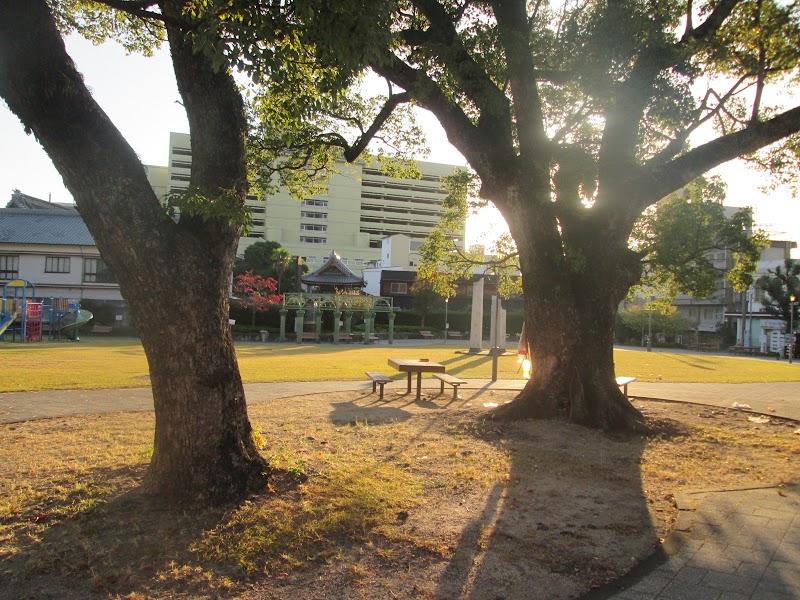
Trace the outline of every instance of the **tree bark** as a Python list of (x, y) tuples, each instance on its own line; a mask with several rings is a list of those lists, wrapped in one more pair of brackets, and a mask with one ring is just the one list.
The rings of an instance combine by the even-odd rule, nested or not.
[[(607, 228), (587, 227), (576, 237), (566, 253), (561, 249), (564, 241), (544, 209), (537, 219), (532, 219), (528, 210), (513, 210), (506, 217), (520, 254), (525, 306), (525, 325), (533, 366), (532, 377), (514, 401), (495, 410), (494, 417), (500, 419), (539, 418), (558, 418), (609, 431), (645, 430), (644, 419), (616, 385), (613, 352), (616, 313), (630, 286), (638, 280), (641, 267), (637, 256), (620, 240), (616, 244)], [(515, 203), (505, 202), (506, 207)]]
[[(168, 218), (149, 184), (139, 158), (91, 96), (67, 52), (45, 0), (7, 0), (0, 4), (0, 94), (28, 131), (34, 133), (61, 174), (104, 259), (116, 277), (136, 323), (149, 364), (156, 415), (154, 453), (144, 486), (146, 491), (177, 503), (217, 504), (237, 499), (264, 480), (269, 468), (252, 441), (242, 385), (228, 325), (228, 286), (239, 232), (226, 216), (204, 219), (183, 215), (178, 223)], [(190, 123), (195, 161), (191, 183), (210, 197), (221, 196), (228, 204), (236, 193), (243, 204), (246, 186), (244, 156), (244, 116), (234, 82), (225, 72), (215, 73), (207, 60), (176, 41), (181, 32), (171, 29), (173, 60)], [(176, 10), (175, 3), (164, 2), (162, 11)]]

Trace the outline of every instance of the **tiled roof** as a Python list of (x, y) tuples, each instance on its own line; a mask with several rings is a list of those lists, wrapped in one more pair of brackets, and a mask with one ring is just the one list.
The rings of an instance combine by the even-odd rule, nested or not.
[(364, 279), (356, 275), (344, 264), (336, 253), (332, 251), (326, 262), (313, 272), (301, 277), (301, 281), (306, 284), (317, 285), (335, 285), (364, 286)]
[(11, 199), (6, 208), (35, 209), (61, 211), (67, 211), (76, 212), (75, 205), (60, 203), (54, 203), (30, 196), (15, 189), (12, 193)]
[(95, 243), (80, 215), (75, 211), (23, 209), (14, 208), (12, 209), (0, 209), (0, 243), (76, 245), (94, 246)]

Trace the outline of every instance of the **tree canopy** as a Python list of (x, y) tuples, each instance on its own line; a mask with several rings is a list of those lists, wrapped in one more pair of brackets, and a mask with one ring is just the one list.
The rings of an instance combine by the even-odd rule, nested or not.
[[(762, 302), (764, 311), (786, 322), (787, 332), (791, 322), (797, 324), (800, 317), (800, 262), (787, 258), (782, 269), (779, 265), (774, 269), (768, 270), (768, 275), (761, 278), (756, 282), (757, 287), (767, 293)], [(791, 301), (791, 296), (795, 296), (795, 303)]]

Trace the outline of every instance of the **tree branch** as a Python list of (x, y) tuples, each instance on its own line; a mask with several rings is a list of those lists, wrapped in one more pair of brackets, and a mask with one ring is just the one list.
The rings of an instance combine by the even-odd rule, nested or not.
[(693, 40), (699, 40), (708, 38), (716, 34), (726, 19), (741, 0), (722, 0), (703, 23), (692, 29), (688, 28), (681, 39), (680, 43), (684, 45)]
[(352, 162), (357, 159), (384, 124), (390, 117), (395, 108), (402, 103), (408, 102), (413, 98), (409, 92), (405, 92), (397, 94), (391, 95), (368, 129), (364, 132), (352, 146), (345, 151), (345, 160)]
[(533, 161), (534, 165), (542, 167), (546, 170), (549, 166), (549, 145), (544, 126), (544, 119), (541, 100), (534, 75), (534, 68), (530, 43), (530, 31), (528, 24), (525, 0), (501, 0), (492, 4), (498, 27), (500, 40), (504, 47), (514, 106), (521, 155)]
[(640, 211), (672, 192), (677, 190), (709, 170), (740, 156), (752, 153), (773, 143), (800, 131), (800, 105), (763, 122), (752, 123), (744, 129), (725, 135), (692, 150), (666, 164), (656, 164), (640, 170), (640, 174), (633, 180), (634, 187), (640, 192), (635, 210)]

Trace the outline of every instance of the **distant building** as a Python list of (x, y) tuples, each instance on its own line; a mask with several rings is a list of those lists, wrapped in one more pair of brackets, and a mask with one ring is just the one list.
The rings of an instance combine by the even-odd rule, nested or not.
[[(717, 339), (717, 333), (726, 321), (735, 323), (737, 344), (745, 346), (759, 348), (765, 351), (778, 351), (780, 331), (783, 327), (782, 322), (764, 312), (761, 302), (764, 298), (764, 292), (752, 286), (743, 292), (735, 292), (725, 274), (734, 266), (733, 253), (729, 250), (716, 250), (708, 254), (718, 271), (717, 290), (707, 298), (701, 299), (693, 298), (687, 295), (679, 295), (673, 303), (679, 313), (688, 320), (691, 339), (689, 344)], [(790, 257), (792, 249), (796, 247), (796, 242), (773, 240), (768, 247), (762, 249), (760, 258), (754, 277), (754, 281), (765, 275), (768, 270), (783, 265), (785, 259)]]
[[(783, 337), (786, 330), (786, 323), (765, 312), (762, 303), (767, 293), (754, 285), (744, 292), (735, 294), (732, 308), (725, 313), (726, 319), (735, 323), (737, 332), (737, 343), (745, 347), (757, 348), (765, 352), (780, 352), (783, 346)], [(794, 241), (771, 241), (769, 247), (762, 249), (761, 255), (754, 278), (756, 282), (762, 277), (769, 275), (768, 271), (779, 267), (783, 268), (786, 259), (790, 258), (792, 249), (798, 247)]]
[[(261, 202), (253, 196), (247, 198), (252, 217), (252, 226), (247, 237), (240, 240), (238, 253), (242, 255), (246, 247), (260, 240), (276, 241), (294, 256), (303, 256), (312, 271), (324, 263), (332, 251), (337, 251), (343, 264), (357, 274), (381, 258), (382, 241), (385, 237), (400, 234), (407, 236), (416, 247), (439, 222), (444, 212), (442, 203), (448, 192), (441, 187), (441, 179), (453, 173), (456, 166), (419, 161), (422, 179), (398, 179), (387, 176), (377, 169), (358, 161), (352, 165), (342, 164), (341, 172), (331, 177), (327, 194), (312, 196), (299, 201), (283, 190)], [(190, 180), (192, 156), (189, 134), (174, 133), (170, 134), (169, 166), (147, 166), (148, 177), (158, 196), (187, 189)]]
[(117, 284), (103, 261), (92, 237), (79, 213), (72, 205), (54, 204), (15, 191), (7, 208), (0, 209), (0, 286), (14, 279), (25, 279), (34, 284), (38, 298), (62, 298), (83, 301), (91, 300), (112, 306), (123, 312), (124, 304)]
[(397, 234), (381, 239), (381, 245), (380, 258), (371, 265), (363, 269), (363, 275), (365, 283), (364, 290), (368, 294), (393, 298), (393, 306), (402, 309), (411, 309), (413, 297), (411, 289), (416, 277), (420, 257), (416, 252), (421, 242), (416, 240), (412, 240), (408, 235)]

